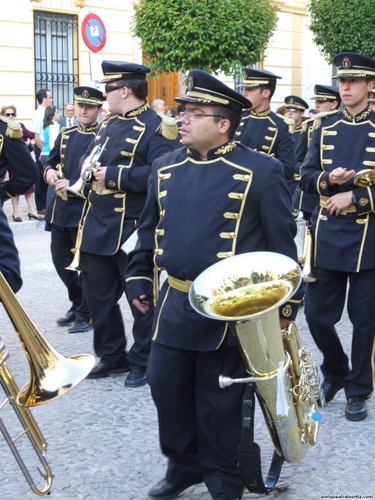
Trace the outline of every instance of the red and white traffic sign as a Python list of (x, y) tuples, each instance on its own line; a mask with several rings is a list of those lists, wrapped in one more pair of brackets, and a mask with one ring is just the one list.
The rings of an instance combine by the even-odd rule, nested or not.
[(89, 13), (83, 20), (81, 26), (81, 31), (83, 39), (87, 47), (94, 52), (98, 52), (104, 48), (106, 41), (106, 30), (103, 22), (97, 14)]

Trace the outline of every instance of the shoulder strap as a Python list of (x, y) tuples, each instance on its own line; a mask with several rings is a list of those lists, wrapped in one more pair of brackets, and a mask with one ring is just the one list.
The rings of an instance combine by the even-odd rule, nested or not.
[(255, 402), (254, 392), (252, 384), (247, 384), (242, 407), (242, 418), (241, 441), (238, 452), (240, 474), (245, 487), (251, 492), (267, 494), (271, 492), (275, 487), (279, 478), (284, 461), (284, 457), (281, 457), (274, 451), (267, 477), (265, 483), (263, 480), (261, 466), (261, 459), (260, 448), (258, 444), (254, 442), (254, 424)]

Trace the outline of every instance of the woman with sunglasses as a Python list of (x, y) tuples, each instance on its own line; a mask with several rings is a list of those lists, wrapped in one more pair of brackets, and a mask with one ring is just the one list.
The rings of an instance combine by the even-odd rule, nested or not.
[[(19, 212), (19, 203), (20, 195), (24, 195), (27, 203), (29, 215), (35, 215), (37, 218), (36, 210), (34, 206), (34, 185), (25, 192), (16, 195), (11, 198), (13, 210), (12, 218), (14, 222), (22, 222)], [(17, 110), (15, 105), (11, 104), (9, 105), (5, 105), (1, 108), (0, 115), (5, 117), (10, 120), (15, 120), (17, 116)], [(27, 143), (34, 139), (35, 133), (27, 129), (23, 123), (20, 123), (22, 131), (22, 139)], [(13, 174), (11, 169), (9, 169), (9, 177), (12, 177)], [(31, 148), (31, 145), (28, 146)]]

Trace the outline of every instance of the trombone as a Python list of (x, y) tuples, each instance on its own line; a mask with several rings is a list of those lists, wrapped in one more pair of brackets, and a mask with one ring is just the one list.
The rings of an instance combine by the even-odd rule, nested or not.
[[(30, 380), (20, 391), (5, 362), (8, 357), (4, 344), (0, 344), (0, 382), (7, 396), (6, 400), (0, 405), (0, 410), (9, 402), (15, 411), (24, 429), (16, 438), (12, 439), (2, 420), (0, 418), (0, 429), (33, 492), (40, 496), (48, 494), (52, 486), (53, 474), (44, 457), (47, 448), (47, 444), (29, 409), (31, 407), (39, 406), (59, 397), (72, 389), (86, 377), (94, 365), (95, 361), (93, 356), (86, 354), (79, 354), (66, 358), (57, 352), (47, 341), (39, 331), (20, 303), (0, 271), (0, 299), (15, 329), (26, 355), (30, 369)], [(14, 442), (26, 434), (28, 436), (45, 471), (44, 473), (40, 472), (47, 483), (43, 489), (38, 489), (27, 468)]]

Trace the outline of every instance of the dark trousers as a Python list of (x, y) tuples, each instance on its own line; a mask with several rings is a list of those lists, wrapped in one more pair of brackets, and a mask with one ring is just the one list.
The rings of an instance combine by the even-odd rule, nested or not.
[(213, 498), (223, 495), (241, 498), (244, 487), (239, 473), (237, 449), (240, 442), (241, 426), (241, 408), (245, 384), (236, 384), (225, 389), (220, 389), (218, 379), (221, 374), (233, 377), (245, 377), (246, 373), (239, 351), (237, 347), (219, 348), (213, 352), (201, 352), (181, 350), (168, 347), (153, 341), (147, 372), (147, 377), (158, 413), (160, 443), (163, 452), (169, 459), (166, 478), (176, 484), (188, 481), (201, 482), (203, 478)]
[(48, 157), (44, 157), (44, 160), (37, 160), (40, 156), (40, 151), (35, 145), (35, 153), (37, 161), (36, 162), (38, 167), (39, 173), (38, 179), (35, 184), (35, 192), (34, 194), (36, 207), (38, 211), (46, 209), (46, 200), (48, 184), (44, 181), (43, 174), (43, 165), (47, 158)]
[(51, 249), (52, 259), (56, 270), (60, 278), (67, 288), (69, 299), (72, 303), (70, 310), (75, 313), (75, 319), (81, 319), (88, 323), (92, 317), (86, 300), (83, 294), (82, 287), (82, 281), (80, 273), (75, 271), (71, 271), (66, 269), (71, 263), (73, 259), (73, 254), (71, 250), (75, 247), (77, 232), (77, 228), (66, 228), (54, 225), (51, 225)]
[[(345, 381), (345, 389), (346, 397), (359, 396), (367, 398), (371, 396), (373, 389), (373, 373), (372, 364), (374, 355), (375, 323), (375, 269), (351, 273), (314, 268), (313, 274), (318, 280), (313, 283), (307, 283), (305, 298), (305, 315), (312, 335), (317, 346), (323, 354), (323, 363), (321, 367), (325, 381), (332, 382)], [(345, 353), (334, 325), (340, 321), (345, 302), (348, 280), (349, 286), (347, 301), (348, 316), (353, 326), (353, 331), (351, 351), (351, 371), (348, 365), (348, 357)]]
[[(81, 252), (81, 262), (83, 282), (83, 289), (92, 314), (94, 333), (94, 348), (97, 356), (106, 361), (116, 363), (126, 359), (126, 341), (124, 323), (118, 301), (126, 289), (124, 273), (128, 262), (127, 255), (120, 249), (116, 254), (109, 256), (102, 256)], [(128, 354), (129, 364), (146, 368), (151, 346), (153, 311), (152, 285), (150, 282), (150, 292), (148, 296), (150, 307), (148, 314), (143, 314), (135, 308), (131, 302), (129, 303), (134, 320), (133, 327), (133, 334), (134, 342)]]

